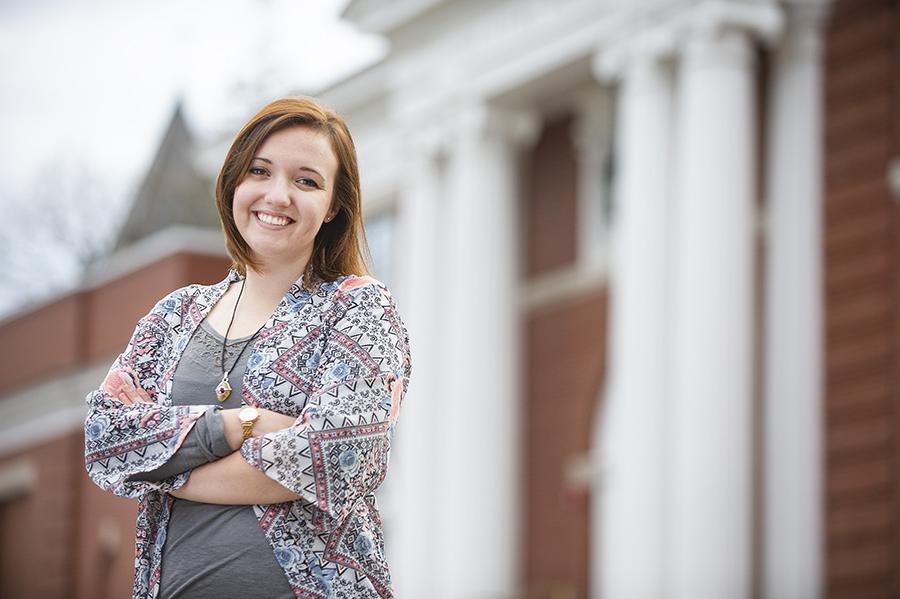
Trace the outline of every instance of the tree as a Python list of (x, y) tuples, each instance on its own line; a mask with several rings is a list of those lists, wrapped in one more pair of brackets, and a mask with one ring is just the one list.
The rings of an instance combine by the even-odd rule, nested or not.
[(123, 215), (122, 204), (110, 190), (108, 185), (82, 160), (71, 158), (58, 158), (47, 161), (38, 167), (31, 185), (23, 189), (5, 189), (0, 196), (9, 216), (0, 232), (0, 251), (5, 258), (6, 266), (0, 289), (0, 315), (4, 315), (29, 303), (40, 300), (78, 284), (88, 266), (110, 250)]

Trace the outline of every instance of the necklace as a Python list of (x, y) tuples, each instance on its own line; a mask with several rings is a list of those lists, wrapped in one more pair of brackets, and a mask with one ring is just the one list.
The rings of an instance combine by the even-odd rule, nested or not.
[(221, 363), (223, 371), (223, 376), (215, 389), (216, 396), (219, 402), (224, 402), (229, 396), (232, 390), (228, 380), (231, 371), (236, 366), (245, 350), (253, 341), (256, 336), (261, 330), (265, 323), (246, 341), (229, 369), (225, 368), (225, 354), (228, 335), (234, 320), (239, 302), (241, 298), (245, 282), (246, 281), (242, 281), (241, 288), (235, 304), (231, 318), (223, 340), (221, 356)]

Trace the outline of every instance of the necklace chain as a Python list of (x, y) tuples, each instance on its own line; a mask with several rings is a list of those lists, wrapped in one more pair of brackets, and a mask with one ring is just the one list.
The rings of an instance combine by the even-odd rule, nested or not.
[(230, 394), (232, 389), (228, 381), (228, 377), (232, 369), (236, 366), (247, 347), (252, 343), (256, 336), (262, 329), (265, 323), (246, 341), (232, 364), (231, 368), (226, 369), (225, 364), (225, 357), (227, 341), (243, 291), (246, 279), (243, 279), (240, 290), (234, 306), (230, 321), (223, 339), (221, 355), (221, 364), (223, 371), (223, 375), (222, 379), (218, 384), (215, 390), (217, 398), (220, 402), (224, 402)]

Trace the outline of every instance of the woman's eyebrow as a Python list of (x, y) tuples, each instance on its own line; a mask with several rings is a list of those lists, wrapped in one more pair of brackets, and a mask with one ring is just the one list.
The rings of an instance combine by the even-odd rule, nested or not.
[(302, 166), (297, 170), (304, 170), (309, 171), (317, 175), (325, 181), (325, 177), (315, 169), (311, 167), (306, 166)]
[[(326, 179), (320, 172), (313, 168), (308, 166), (302, 166), (297, 169), (300, 170), (304, 170), (309, 171), (317, 175), (324, 180)], [(259, 160), (264, 162), (268, 164), (272, 164), (272, 161), (266, 158), (259, 156), (255, 156), (252, 160)]]

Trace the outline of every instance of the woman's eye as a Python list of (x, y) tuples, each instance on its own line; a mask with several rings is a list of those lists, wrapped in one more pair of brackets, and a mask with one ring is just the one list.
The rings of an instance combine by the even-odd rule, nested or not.
[(300, 178), (302, 179), (298, 179), (298, 184), (299, 183), (306, 186), (310, 186), (318, 188), (318, 184), (313, 180), (308, 178)]
[(260, 167), (251, 167), (249, 170), (250, 173), (256, 175), (261, 175), (265, 174), (266, 170)]

